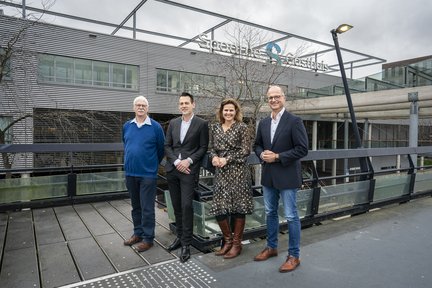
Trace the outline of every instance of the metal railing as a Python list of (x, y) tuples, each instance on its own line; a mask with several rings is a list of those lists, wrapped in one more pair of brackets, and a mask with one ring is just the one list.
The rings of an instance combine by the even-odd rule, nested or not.
[[(415, 198), (432, 195), (432, 165), (418, 166), (413, 159), (418, 156), (432, 157), (432, 146), (424, 147), (370, 148), (309, 151), (308, 155), (302, 159), (304, 180), (304, 186), (298, 193), (298, 206), (303, 228), (330, 218), (363, 213), (375, 208), (394, 203), (403, 203)], [(70, 165), (64, 166), (39, 168), (35, 167), (25, 167), (13, 169), (0, 169), (0, 211), (34, 208), (119, 199), (128, 197), (124, 182), (122, 164), (90, 165), (74, 166), (73, 155), (78, 152), (94, 152), (113, 151), (120, 152), (124, 149), (121, 143), (111, 144), (50, 144), (0, 145), (0, 153), (28, 153), (67, 152), (70, 156)], [(205, 177), (203, 176), (194, 204), (196, 219), (194, 245), (202, 251), (219, 243), (220, 239), (214, 217), (207, 214), (212, 197), (211, 172)], [(265, 235), (265, 216), (260, 184), (253, 186), (255, 199), (255, 212), (248, 216), (245, 238), (252, 238)], [(351, 168), (355, 167), (357, 158), (368, 158), (371, 165), (370, 170), (362, 173), (355, 169), (340, 169), (334, 176), (321, 164), (327, 161), (350, 161)], [(390, 169), (382, 170), (374, 169), (373, 162), (380, 157), (401, 157), (405, 159), (404, 165)], [(158, 183), (158, 200), (160, 204), (167, 205), (170, 212), (166, 181), (161, 166), (161, 173)], [(252, 170), (260, 169), (259, 159), (252, 153), (248, 160)], [(18, 175), (22, 174), (24, 177), (5, 179), (7, 174)], [(204, 162), (203, 169), (212, 170), (208, 163)], [(281, 230), (286, 229), (286, 222), (281, 220)]]

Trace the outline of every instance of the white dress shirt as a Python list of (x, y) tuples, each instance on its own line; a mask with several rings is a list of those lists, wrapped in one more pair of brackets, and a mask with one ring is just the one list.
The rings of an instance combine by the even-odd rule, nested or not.
[(282, 109), (279, 113), (275, 115), (275, 117), (274, 119), (271, 114), (271, 118), (271, 143), (273, 143), (274, 136), (277, 128), (279, 124), (281, 118), (285, 110), (286, 109)]

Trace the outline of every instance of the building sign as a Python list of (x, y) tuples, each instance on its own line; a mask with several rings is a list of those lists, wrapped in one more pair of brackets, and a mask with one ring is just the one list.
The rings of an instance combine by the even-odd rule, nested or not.
[(281, 54), (281, 48), (277, 43), (269, 42), (266, 46), (265, 50), (259, 49), (254, 49), (233, 44), (209, 39), (206, 34), (200, 34), (198, 43), (200, 48), (207, 49), (210, 51), (217, 51), (225, 53), (234, 54), (257, 59), (275, 61), (277, 64), (282, 65), (291, 66), (322, 71), (326, 71), (329, 69), (328, 64), (325, 64), (322, 60), (320, 63), (315, 61), (314, 57), (306, 58), (300, 58), (295, 56), (291, 53), (284, 55)]

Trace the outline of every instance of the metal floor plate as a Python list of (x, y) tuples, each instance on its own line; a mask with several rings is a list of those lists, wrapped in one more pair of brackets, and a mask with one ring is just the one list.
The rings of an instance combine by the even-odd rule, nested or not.
[(177, 260), (166, 263), (159, 264), (122, 273), (103, 277), (87, 281), (66, 286), (62, 288), (121, 288), (144, 287), (174, 287), (215, 288), (216, 287), (216, 279), (206, 270), (202, 264), (194, 260), (190, 260), (186, 263), (182, 263)]

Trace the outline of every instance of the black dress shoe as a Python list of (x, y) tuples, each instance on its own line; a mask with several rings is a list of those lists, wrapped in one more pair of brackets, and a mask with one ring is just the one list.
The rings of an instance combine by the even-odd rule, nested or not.
[(183, 245), (181, 251), (180, 260), (183, 264), (184, 263), (189, 259), (190, 259), (190, 246), (188, 245), (184, 246)]
[(181, 247), (181, 242), (180, 238), (176, 237), (172, 244), (166, 248), (170, 252), (177, 249)]

